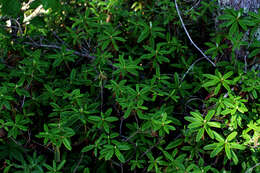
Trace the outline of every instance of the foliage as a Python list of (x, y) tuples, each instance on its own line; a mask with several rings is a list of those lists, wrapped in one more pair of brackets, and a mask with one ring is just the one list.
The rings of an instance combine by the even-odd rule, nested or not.
[[(256, 38), (255, 34), (259, 25), (259, 13), (244, 14), (243, 10), (225, 9), (218, 18), (220, 30), (216, 30), (214, 22), (216, 12), (220, 10), (215, 1), (203, 1), (195, 6), (188, 1), (177, 2), (180, 7), (182, 17), (194, 42), (203, 49), (216, 66), (214, 67), (192, 47), (180, 21), (174, 1), (166, 0), (157, 1), (149, 0), (133, 1), (113, 0), (109, 1), (101, 0), (88, 1), (84, 0), (40, 0), (30, 1), (12, 0), (8, 1), (0, 0), (0, 21), (1, 25), (0, 36), (0, 157), (2, 172), (85, 172), (118, 172), (122, 171), (151, 172), (232, 172), (236, 170), (259, 172), (260, 102), (259, 42)], [(23, 20), (30, 15), (34, 15), (28, 23)], [(241, 52), (246, 49), (245, 56), (241, 59)], [(37, 8), (41, 13), (35, 16)]]

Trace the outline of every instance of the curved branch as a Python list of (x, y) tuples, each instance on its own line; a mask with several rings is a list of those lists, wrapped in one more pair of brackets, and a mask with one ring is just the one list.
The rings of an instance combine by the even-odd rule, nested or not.
[(177, 12), (181, 22), (183, 29), (184, 27), (185, 32), (188, 37), (190, 41), (193, 45), (203, 56), (205, 58), (215, 67), (216, 67), (215, 63), (208, 58), (204, 53), (193, 41), (188, 32), (182, 19), (180, 13), (177, 3), (177, 0), (175, 0), (175, 4)]

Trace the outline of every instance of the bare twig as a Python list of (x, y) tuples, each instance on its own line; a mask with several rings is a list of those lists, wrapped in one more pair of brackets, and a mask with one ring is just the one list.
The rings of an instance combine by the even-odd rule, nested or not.
[(53, 152), (55, 151), (51, 149), (47, 146), (49, 145), (43, 145), (33, 140), (32, 141), (32, 142), (42, 147), (43, 147), (48, 150), (52, 152)]
[(181, 22), (182, 26), (185, 31), (185, 32), (188, 37), (190, 41), (193, 45), (203, 56), (205, 58), (215, 67), (216, 67), (215, 63), (208, 58), (198, 46), (194, 43), (187, 30), (180, 14), (180, 12), (177, 4), (177, 0), (175, 0), (175, 4), (177, 12)]
[(103, 90), (104, 88), (103, 79), (101, 79), (100, 83), (101, 81), (100, 91), (101, 105), (100, 109), (101, 113), (103, 112), (103, 108), (104, 98), (104, 94)]
[(124, 172), (123, 165), (124, 164), (120, 163), (121, 173), (123, 173)]
[(201, 0), (198, 0), (195, 5), (194, 5), (188, 10), (185, 12), (188, 13), (189, 12), (199, 4)]
[(20, 34), (22, 35), (23, 33), (23, 31), (19, 22), (15, 19), (9, 19), (13, 21), (17, 24)]
[[(196, 63), (205, 58), (203, 57), (198, 59), (197, 59), (188, 69), (183, 76), (180, 83), (183, 83), (182, 82), (191, 69), (193, 68)], [(182, 84), (180, 84), (180, 85), (181, 85)]]
[(25, 101), (26, 96), (23, 96), (22, 105), (21, 103), (21, 108), (23, 108)]
[(121, 164), (113, 160), (111, 160), (112, 162), (111, 163), (121, 168)]
[(122, 128), (124, 119), (123, 115), (120, 119), (120, 135), (122, 135)]
[[(223, 98), (227, 98), (229, 96), (229, 92), (227, 92), (223, 97)], [(231, 90), (234, 91), (234, 87), (232, 87)]]
[[(32, 42), (24, 42), (24, 44), (31, 45), (35, 47), (40, 47), (49, 48), (60, 49), (61, 51), (62, 47), (61, 46), (55, 45), (39, 44), (35, 42), (31, 43)], [(90, 54), (83, 52), (85, 53), (83, 53), (73, 50), (67, 48), (66, 51), (73, 51), (74, 54), (82, 57), (86, 57), (92, 59), (90, 60), (94, 60), (95, 58), (95, 57), (90, 55)]]
[(12, 137), (9, 138), (13, 140), (12, 141), (16, 144), (20, 146), (21, 146), (23, 145), (18, 142)]
[(161, 137), (157, 142), (144, 152), (140, 157), (141, 158), (149, 152), (160, 143), (163, 137)]
[(64, 45), (68, 47), (70, 47), (63, 41), (65, 40), (63, 40), (59, 37), (55, 31), (51, 33), (58, 39), (56, 40), (58, 40)]
[(187, 105), (189, 104), (189, 103), (195, 100), (198, 100), (202, 102), (203, 104), (203, 100), (199, 98), (195, 97), (194, 98), (190, 98), (185, 104), (185, 110), (187, 106), (189, 108), (192, 110), (196, 110), (191, 107)]
[(138, 129), (137, 131), (135, 131), (132, 135), (125, 139), (124, 140), (124, 141), (128, 141), (139, 133)]
[(260, 165), (260, 163), (257, 163), (257, 164), (247, 170), (245, 173), (251, 173), (253, 169)]
[[(25, 102), (26, 96), (23, 96), (22, 104), (21, 105), (21, 110), (23, 107)], [(31, 79), (30, 83), (27, 84), (26, 89), (27, 90), (28, 90), (33, 79)]]
[(74, 168), (73, 173), (77, 173), (76, 172), (81, 163), (84, 156), (84, 153), (82, 153), (76, 167)]
[(247, 55), (245, 55), (244, 58), (244, 62), (245, 64), (244, 68), (244, 72), (247, 73)]

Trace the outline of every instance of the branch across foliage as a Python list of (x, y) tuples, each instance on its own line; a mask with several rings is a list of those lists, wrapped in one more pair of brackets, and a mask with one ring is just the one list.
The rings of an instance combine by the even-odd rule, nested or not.
[[(259, 41), (256, 37), (257, 28), (259, 28), (259, 13), (250, 12), (247, 16), (242, 10), (226, 9), (221, 11), (222, 15), (217, 18), (221, 29), (215, 29), (215, 14), (220, 10), (216, 1), (199, 1), (193, 5), (191, 1), (147, 0), (136, 1), (74, 0), (31, 0), (27, 1), (15, 0), (0, 0), (0, 155), (0, 172), (73, 172), (157, 172), (179, 173), (184, 172), (232, 172), (236, 170), (244, 172), (254, 171), (259, 173), (260, 101), (260, 88)], [(28, 21), (23, 19), (35, 13)]]

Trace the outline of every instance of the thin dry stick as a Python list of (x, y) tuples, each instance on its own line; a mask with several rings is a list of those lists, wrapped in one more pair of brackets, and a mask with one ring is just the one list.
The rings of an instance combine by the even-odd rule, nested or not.
[(186, 11), (187, 14), (189, 12), (199, 4), (201, 0), (198, 0), (194, 6), (191, 6), (193, 7)]
[(257, 164), (247, 170), (246, 173), (250, 173), (254, 170), (253, 169), (260, 165), (260, 163), (257, 163)]
[(149, 152), (161, 142), (162, 138), (163, 137), (159, 138), (160, 139), (156, 142), (157, 143), (153, 145), (143, 153), (142, 154), (139, 158), (141, 158)]
[[(53, 45), (39, 44), (35, 42), (34, 43), (28, 42), (24, 42), (24, 44), (31, 45), (37, 47), (51, 48), (58, 49), (62, 49), (62, 48), (61, 46)], [(84, 53), (79, 52), (74, 50), (68, 49), (65, 50), (68, 51), (73, 51), (75, 55), (77, 55), (83, 57), (87, 57), (92, 60), (96, 59), (95, 58), (94, 56), (89, 55), (89, 54), (84, 52)]]
[(79, 168), (80, 165), (84, 156), (84, 153), (82, 153), (78, 162), (74, 170), (73, 169), (73, 173), (76, 173), (78, 168)]
[(17, 24), (20, 34), (22, 35), (23, 33), (23, 31), (19, 22), (15, 19), (9, 19), (13, 21)]
[(184, 27), (185, 32), (188, 37), (190, 41), (193, 45), (203, 56), (205, 58), (215, 67), (216, 67), (215, 63), (210, 60), (203, 52), (193, 41), (190, 36), (181, 17), (179, 9), (177, 4), (177, 0), (175, 0), (175, 4), (177, 12), (181, 22), (183, 29)]
[(188, 68), (188, 69), (183, 76), (180, 83), (181, 83), (180, 86), (182, 83), (182, 82), (191, 69), (193, 68), (196, 63), (205, 58), (203, 57), (198, 59)]
[(244, 62), (245, 64), (244, 68), (244, 72), (247, 73), (247, 55), (245, 55), (244, 58)]

